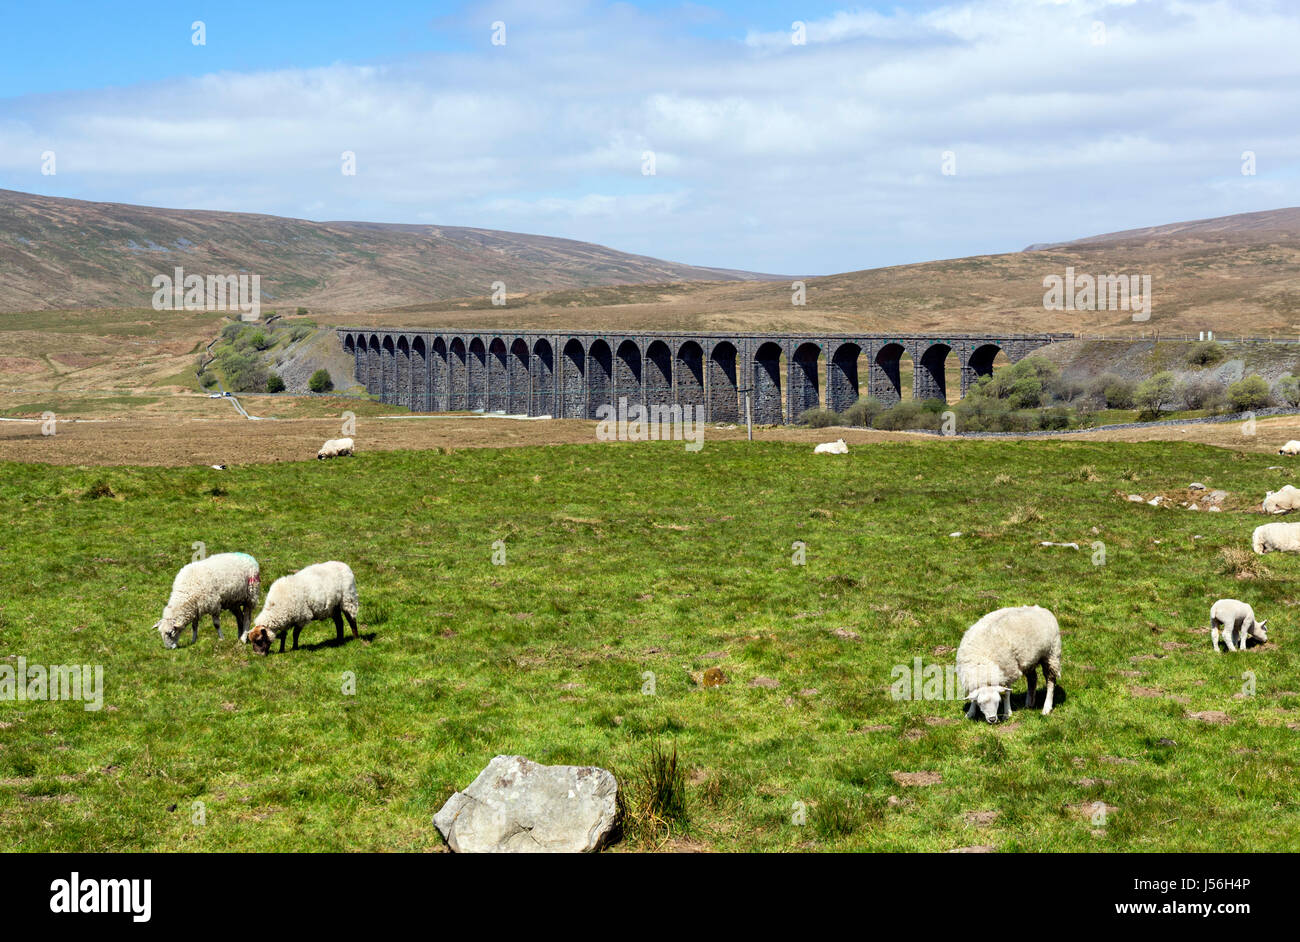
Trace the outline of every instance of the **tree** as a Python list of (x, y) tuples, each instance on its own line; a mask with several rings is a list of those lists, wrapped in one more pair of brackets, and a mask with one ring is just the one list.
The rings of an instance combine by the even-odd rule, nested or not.
[(1270, 395), (1270, 391), (1267, 381), (1257, 374), (1252, 374), (1228, 386), (1228, 397), (1235, 411), (1253, 411), (1267, 406)]
[(286, 385), (278, 373), (271, 373), (268, 378), (267, 383), (267, 393), (277, 393), (282, 392), (286, 389)]
[(1156, 374), (1140, 383), (1135, 391), (1134, 398), (1137, 405), (1144, 412), (1157, 413), (1173, 401), (1176, 383), (1176, 376), (1171, 372), (1165, 371)]
[(322, 368), (315, 371), (311, 376), (309, 380), (308, 386), (311, 391), (317, 393), (322, 393), (330, 391), (335, 388), (328, 370)]

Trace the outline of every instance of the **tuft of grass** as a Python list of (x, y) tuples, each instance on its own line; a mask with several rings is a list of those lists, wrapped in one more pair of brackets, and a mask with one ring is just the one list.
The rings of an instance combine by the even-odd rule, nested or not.
[(686, 773), (679, 763), (676, 742), (668, 752), (656, 738), (650, 742), (648, 753), (635, 769), (620, 794), (623, 805), (621, 817), (623, 832), (637, 841), (652, 842), (684, 831), (688, 822)]
[(1221, 561), (1219, 571), (1223, 575), (1231, 576), (1237, 579), (1252, 579), (1270, 576), (1270, 571), (1264, 564), (1262, 558), (1251, 549), (1238, 546), (1227, 546), (1220, 550)]

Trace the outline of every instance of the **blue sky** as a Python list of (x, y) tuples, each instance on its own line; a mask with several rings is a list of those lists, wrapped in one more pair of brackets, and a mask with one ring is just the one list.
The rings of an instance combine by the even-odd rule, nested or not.
[[(679, 261), (791, 274), (814, 274), (1021, 248), (1027, 243), (1300, 203), (1300, 5), (1282, 0), (987, 0), (945, 3), (703, 2), (563, 0), (450, 3), (9, 3), (0, 37), (0, 187), (77, 198), (338, 219), (476, 226), (565, 236)], [(341, 173), (343, 151), (356, 154), (356, 175)], [(207, 44), (193, 45), (191, 23), (203, 21)], [(495, 21), (506, 23), (504, 46), (491, 43)], [(1245, 151), (1255, 153), (1255, 174), (1240, 172)], [(805, 43), (791, 41), (794, 21), (805, 24)]]

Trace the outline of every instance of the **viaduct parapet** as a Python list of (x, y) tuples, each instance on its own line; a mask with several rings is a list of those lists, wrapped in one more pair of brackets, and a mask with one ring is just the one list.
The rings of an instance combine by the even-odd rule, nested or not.
[(918, 400), (947, 398), (945, 369), (949, 356), (956, 356), (963, 395), (980, 376), (992, 374), (994, 358), (1001, 352), (1013, 363), (1043, 345), (1071, 338), (1066, 334), (1016, 335), (892, 335), (644, 332), (634, 333), (338, 328), (344, 350), (354, 358), (355, 379), (380, 400), (421, 412), (481, 410), (562, 418), (597, 418), (596, 409), (626, 398), (629, 405), (703, 405), (707, 422), (740, 422), (744, 416), (744, 393), (750, 394), (754, 422), (764, 425), (795, 421), (805, 409), (821, 406), (842, 412), (867, 393), (889, 406), (901, 400), (900, 361), (907, 353), (914, 366), (913, 397)]

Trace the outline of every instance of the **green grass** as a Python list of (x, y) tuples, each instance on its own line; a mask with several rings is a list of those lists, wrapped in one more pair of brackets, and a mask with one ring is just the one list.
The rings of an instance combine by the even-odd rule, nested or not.
[[(720, 850), (938, 850), (989, 843), (1001, 850), (1300, 850), (1299, 733), (1296, 612), (1300, 557), (1266, 557), (1267, 576), (1242, 582), (1224, 574), (1221, 548), (1246, 546), (1260, 515), (1160, 509), (1126, 502), (1114, 492), (1170, 490), (1192, 481), (1256, 496), (1280, 482), (1274, 460), (1194, 445), (976, 441), (860, 446), (844, 459), (814, 459), (807, 445), (709, 443), (696, 455), (674, 443), (363, 454), (353, 460), (210, 469), (65, 468), (1, 463), (0, 656), (24, 655), (31, 664), (104, 664), (105, 709), (90, 713), (69, 702), (0, 702), (0, 846), (9, 850), (420, 850), (441, 846), (430, 816), (497, 753), (520, 753), (540, 762), (598, 764), (628, 774), (675, 747), (688, 785), (673, 831)], [(314, 560), (345, 559), (358, 574), (363, 638), (334, 647), (332, 624), (309, 625), (300, 650), (258, 659), (250, 649), (203, 626), (198, 644), (167, 652), (153, 630), (174, 573), (201, 539), (210, 552), (244, 549), (260, 558), (265, 582)], [(1052, 607), (1063, 626), (1065, 699), (1048, 719), (1026, 710), (1001, 727), (961, 720), (959, 703), (891, 700), (892, 666), (948, 662), (965, 628), (989, 609), (1029, 602)], [(1270, 622), (1271, 643), (1247, 654), (1214, 656), (1204, 633), (1212, 600), (1242, 597)], [(1113, 808), (1102, 828), (1066, 809), (1099, 800)], [(720, 666), (731, 682), (701, 690), (687, 673)], [(890, 772), (938, 772), (938, 784), (900, 787)], [(621, 849), (657, 847), (665, 831), (630, 832)], [(1220, 709), (1234, 720), (1222, 727), (1185, 716)], [(1256, 695), (1236, 700), (1245, 669), (1256, 673)], [(999, 811), (991, 825), (968, 824), (965, 812)], [(506, 541), (506, 565), (492, 566), (493, 540)], [(807, 565), (792, 566), (793, 541), (806, 542)], [(1105, 542), (1106, 565), (1093, 566), (1091, 542)], [(1039, 540), (1081, 543), (1083, 550), (1037, 547)], [(355, 696), (341, 693), (345, 671), (355, 674)], [(204, 802), (206, 823), (192, 824), (194, 801)], [(1164, 696), (1133, 696), (1130, 686), (1163, 690)]]

